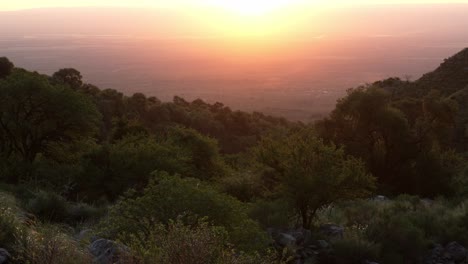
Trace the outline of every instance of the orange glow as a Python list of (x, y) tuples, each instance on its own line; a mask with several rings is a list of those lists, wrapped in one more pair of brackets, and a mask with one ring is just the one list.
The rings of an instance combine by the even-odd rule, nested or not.
[[(303, 0), (239, 0), (233, 1), (211, 0), (202, 8), (198, 8), (193, 12), (203, 28), (211, 30), (215, 35), (225, 37), (232, 40), (231, 38), (240, 38), (252, 40), (265, 40), (274, 36), (284, 36), (292, 33), (300, 28), (304, 29), (304, 21), (306, 17), (310, 21), (311, 10), (303, 7), (311, 4), (311, 0), (307, 1)], [(319, 0), (312, 0), (316, 4)]]
[(218, 6), (230, 12), (232, 12), (242, 16), (256, 16), (265, 15), (271, 12), (291, 5), (296, 4), (304, 0), (237, 0), (233, 1), (225, 0), (212, 0), (211, 4)]

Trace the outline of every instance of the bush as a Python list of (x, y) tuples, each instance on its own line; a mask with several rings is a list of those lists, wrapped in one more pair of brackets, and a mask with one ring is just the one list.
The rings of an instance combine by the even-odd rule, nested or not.
[(358, 236), (349, 236), (342, 240), (338, 240), (333, 243), (333, 256), (335, 263), (340, 264), (361, 264), (365, 260), (374, 260), (378, 259), (380, 251), (379, 245)]
[(171, 221), (167, 226), (162, 225), (158, 225), (151, 229), (147, 240), (143, 241), (134, 236), (130, 236), (131, 238), (130, 247), (135, 254), (136, 259), (143, 263), (180, 264), (200, 264), (219, 263), (223, 257), (223, 252), (227, 247), (227, 234), (223, 228), (210, 226), (207, 222), (200, 222), (196, 225), (190, 226), (184, 224), (180, 221), (174, 222)]
[(78, 203), (69, 207), (68, 212), (68, 223), (73, 224), (77, 223), (81, 223), (89, 221), (98, 221), (105, 213), (105, 208), (98, 208), (85, 203)]
[(259, 200), (252, 204), (249, 214), (252, 218), (257, 221), (265, 228), (273, 228), (271, 227), (279, 228), (283, 228), (289, 226), (290, 222), (291, 210), (289, 206), (288, 202), (281, 199), (275, 200)]
[(92, 263), (92, 257), (87, 250), (87, 249), (81, 249), (77, 242), (68, 237), (62, 232), (56, 228), (52, 227), (41, 227), (33, 231), (24, 229), (17, 235), (15, 245), (14, 263), (54, 264), (61, 264), (65, 263), (70, 264), (87, 264)]
[(66, 200), (61, 196), (54, 193), (43, 191), (39, 191), (32, 196), (28, 201), (25, 206), (27, 210), (37, 216), (40, 220), (44, 222), (65, 223), (73, 225), (92, 220), (96, 221), (104, 214), (104, 210), (84, 203), (78, 203), (74, 204)]
[(63, 197), (57, 194), (44, 191), (40, 191), (35, 194), (35, 196), (28, 201), (26, 205), (26, 209), (44, 221), (53, 222), (66, 222), (68, 215), (68, 208), (69, 204)]
[(157, 263), (162, 264), (286, 264), (286, 262), (279, 260), (276, 252), (271, 251), (267, 251), (262, 255), (255, 253), (246, 254), (246, 253), (235, 251), (228, 242), (228, 234), (224, 228), (210, 225), (206, 220), (202, 219), (194, 225), (187, 225), (180, 221), (171, 221), (167, 226), (159, 225), (151, 230), (151, 234), (145, 242), (134, 238), (126, 241), (133, 253), (133, 262), (149, 264)]
[(0, 196), (0, 247), (9, 250), (13, 250), (13, 244), (17, 235), (21, 230), (22, 224), (18, 215), (17, 209), (15, 203), (14, 198), (2, 193)]
[(223, 227), (227, 230), (231, 242), (245, 250), (252, 250), (263, 248), (266, 244), (265, 234), (260, 229), (257, 223), (248, 217), (246, 209), (242, 203), (231, 197), (216, 190), (210, 185), (194, 179), (187, 178), (183, 179), (177, 176), (171, 176), (166, 173), (156, 173), (154, 178), (140, 196), (134, 192), (130, 193), (110, 209), (109, 216), (101, 224), (104, 234), (113, 237), (123, 234), (130, 234), (139, 235), (142, 242), (150, 235), (151, 229), (161, 223), (166, 225), (181, 216), (186, 223), (193, 223), (193, 219), (206, 217), (211, 224)]
[(261, 197), (264, 191), (264, 187), (262, 183), (259, 175), (254, 174), (250, 172), (246, 172), (244, 173), (238, 173), (222, 178), (219, 182), (222, 190), (227, 193), (243, 202), (249, 202), (253, 201), (256, 197)]
[(442, 199), (430, 200), (422, 199), (415, 196), (403, 195), (394, 199), (384, 201), (362, 200), (349, 201), (338, 204), (319, 212), (317, 220), (319, 220), (318, 224), (333, 223), (345, 226), (346, 230), (344, 240), (333, 243), (334, 252), (332, 261), (339, 263), (348, 263), (343, 261), (347, 259), (353, 263), (365, 260), (374, 260), (382, 264), (405, 263), (419, 263), (428, 252), (430, 246), (436, 243), (445, 245), (452, 241), (456, 241), (464, 246), (468, 246), (468, 229), (465, 225), (468, 221), (468, 211), (467, 202), (449, 201)]

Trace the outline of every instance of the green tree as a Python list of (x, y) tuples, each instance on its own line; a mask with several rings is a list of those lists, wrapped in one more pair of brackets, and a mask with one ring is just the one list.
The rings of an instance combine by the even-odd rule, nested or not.
[(95, 133), (100, 116), (94, 104), (85, 96), (60, 85), (52, 85), (47, 78), (38, 74), (19, 70), (14, 72), (6, 78), (0, 81), (0, 136), (3, 140), (0, 148), (6, 157), (17, 156), (22, 162), (33, 163), (39, 153), (46, 157), (53, 157), (53, 151), (59, 144), (68, 144), (77, 140), (91, 136)]
[(159, 142), (153, 137), (145, 135), (130, 135), (110, 144), (99, 146), (85, 155), (82, 160), (82, 172), (76, 179), (79, 197), (94, 200), (104, 197), (110, 200), (114, 200), (130, 188), (137, 188), (141, 189), (146, 186), (150, 177), (150, 173), (156, 170), (164, 170), (173, 173), (181, 173), (185, 171), (187, 159), (178, 153), (178, 148), (163, 142)]
[(263, 141), (258, 151), (259, 158), (266, 165), (274, 169), (279, 175), (279, 180), (285, 196), (289, 201), (302, 221), (302, 227), (310, 228), (317, 211), (333, 203), (344, 200), (368, 196), (373, 191), (375, 180), (371, 175), (367, 173), (364, 165), (360, 160), (346, 156), (343, 150), (333, 145), (327, 145), (320, 139), (316, 137), (312, 131), (305, 129), (282, 140), (268, 138)]
[(8, 60), (8, 58), (4, 57), (0, 57), (0, 79), (4, 78), (9, 75), (13, 71), (14, 65), (13, 63)]
[(81, 88), (83, 84), (82, 77), (81, 73), (77, 70), (72, 68), (64, 68), (66, 69), (61, 69), (53, 74), (52, 76), (52, 80), (59, 83), (69, 85), (72, 89), (76, 90)]
[(380, 87), (370, 86), (350, 90), (345, 98), (339, 100), (335, 109), (328, 118), (317, 123), (316, 127), (320, 136), (329, 142), (344, 146), (347, 153), (362, 159), (371, 173), (376, 176), (383, 192), (417, 194), (431, 197), (440, 194), (449, 194), (448, 187), (451, 177), (455, 175), (448, 166), (451, 163), (444, 159), (450, 155), (451, 138), (454, 133), (453, 127), (457, 108), (455, 102), (441, 97), (439, 93), (433, 92), (421, 99), (402, 98), (394, 101), (391, 95)]
[(77, 178), (79, 192), (81, 197), (93, 200), (105, 196), (112, 201), (130, 188), (142, 189), (147, 184), (150, 177), (150, 173), (156, 170), (179, 174), (190, 177), (207, 180), (223, 176), (226, 170), (222, 159), (219, 155), (216, 142), (192, 130), (178, 127), (169, 130), (164, 136), (151, 136), (146, 133), (138, 134), (129, 134), (109, 144), (102, 145), (91, 151), (82, 159), (83, 172)]
[(216, 140), (205, 136), (192, 129), (188, 129), (180, 127), (176, 127), (169, 130), (167, 134), (167, 143), (179, 147), (179, 153), (189, 159), (187, 165), (191, 166), (186, 172), (185, 176), (206, 180), (222, 177), (226, 172), (226, 167), (219, 153), (218, 145)]

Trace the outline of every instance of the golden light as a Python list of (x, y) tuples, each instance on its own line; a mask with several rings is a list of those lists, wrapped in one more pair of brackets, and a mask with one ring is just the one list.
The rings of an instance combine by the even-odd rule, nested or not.
[(242, 38), (251, 40), (256, 39), (260, 39), (264, 40), (269, 37), (288, 34), (294, 31), (302, 19), (310, 9), (304, 7), (323, 0), (203, 0), (205, 8), (200, 8), (192, 14), (198, 17), (199, 22), (203, 23), (203, 28), (212, 28), (216, 35), (221, 35), (224, 37)]
[(229, 12), (234, 13), (238, 15), (245, 16), (261, 16), (291, 5), (296, 4), (304, 0), (211, 0), (210, 3), (214, 5), (224, 9)]

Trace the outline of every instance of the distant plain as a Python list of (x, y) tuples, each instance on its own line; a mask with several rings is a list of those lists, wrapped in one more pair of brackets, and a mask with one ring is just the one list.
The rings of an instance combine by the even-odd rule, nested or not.
[[(325, 116), (332, 110), (337, 99), (343, 96), (348, 88), (390, 77), (415, 80), (423, 74), (436, 68), (445, 58), (468, 46), (468, 5), (429, 6), (421, 11), (413, 7), (386, 9), (384, 21), (390, 19), (392, 23), (379, 21), (379, 7), (362, 10), (328, 10), (321, 15), (336, 23), (346, 11), (348, 21), (338, 21), (345, 24), (353, 23), (357, 30), (351, 35), (341, 31), (339, 26), (302, 33), (290, 38), (278, 37), (269, 41), (267, 52), (263, 48), (261, 43), (252, 44), (252, 53), (224, 48), (221, 44), (231, 40), (183, 29), (166, 29), (166, 19), (177, 19), (175, 14), (161, 13), (151, 9), (137, 20), (118, 9), (50, 9), (0, 13), (0, 56), (7, 56), (18, 66), (48, 74), (65, 67), (74, 67), (83, 74), (85, 81), (96, 85), (101, 88), (114, 88), (126, 94), (138, 92), (157, 97), (164, 101), (170, 100), (175, 94), (190, 100), (200, 98), (212, 103), (219, 101), (237, 110), (259, 111), (295, 120), (310, 121)], [(112, 26), (99, 28), (93, 27), (93, 21), (103, 16), (109, 17), (108, 21)], [(149, 20), (155, 20), (156, 29), (141, 30), (142, 23), (147, 25)], [(419, 16), (420, 23), (405, 24), (405, 18)], [(86, 21), (71, 21), (78, 17), (83, 20), (83, 13), (88, 14)], [(384, 23), (380, 25), (378, 32), (372, 27), (372, 23)], [(14, 31), (11, 26), (19, 21), (25, 26), (16, 26)], [(432, 30), (420, 31), (422, 23)], [(461, 27), (453, 28), (454, 22)], [(248, 42), (243, 45), (248, 48)]]

